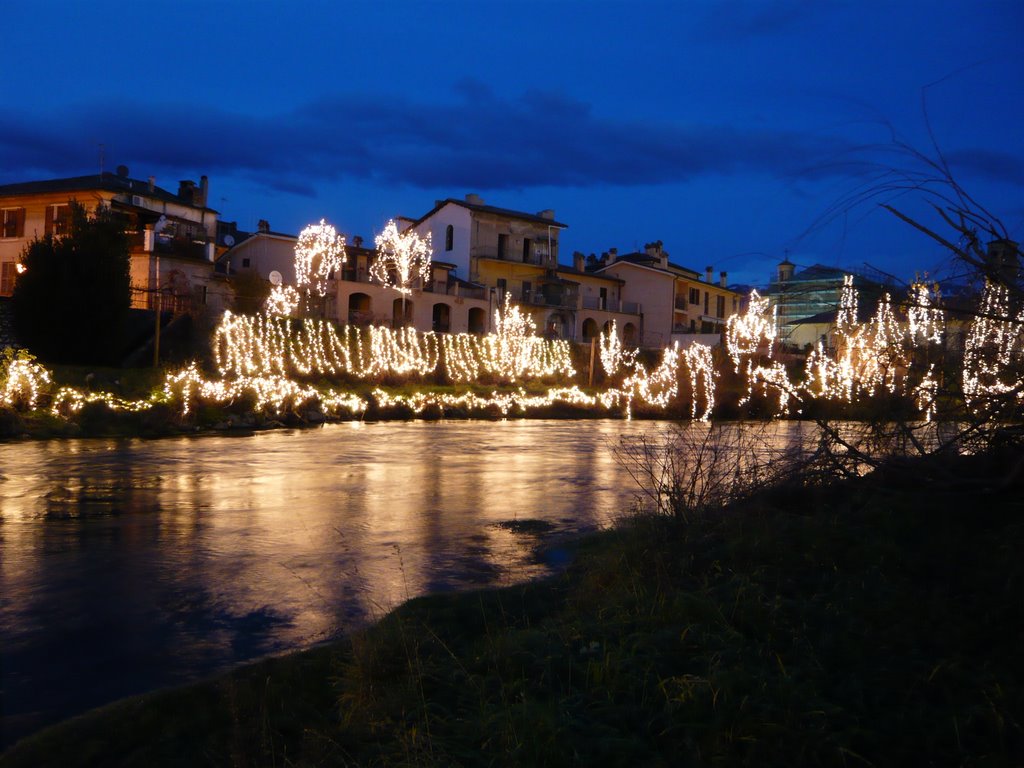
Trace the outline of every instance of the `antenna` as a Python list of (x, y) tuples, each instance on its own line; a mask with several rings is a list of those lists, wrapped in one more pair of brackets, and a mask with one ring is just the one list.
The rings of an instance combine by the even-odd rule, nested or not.
[(99, 165), (100, 176), (102, 176), (104, 171), (104, 151), (105, 147), (104, 143), (98, 143), (98, 147)]

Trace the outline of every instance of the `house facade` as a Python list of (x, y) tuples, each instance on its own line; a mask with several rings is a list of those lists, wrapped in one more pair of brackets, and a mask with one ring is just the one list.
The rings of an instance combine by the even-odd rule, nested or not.
[(208, 180), (204, 175), (199, 184), (189, 180), (180, 182), (177, 195), (155, 185), (154, 177), (146, 181), (129, 178), (127, 168), (121, 167), (114, 173), (0, 185), (0, 296), (12, 295), (20, 254), (33, 239), (49, 235), (60, 236), (68, 231), (71, 219), (71, 205), (78, 202), (89, 212), (101, 205), (110, 209), (121, 218), (130, 239), (132, 307), (151, 308), (159, 303), (163, 309), (191, 309), (206, 307), (210, 304), (214, 262), (218, 253), (216, 241), (218, 212), (207, 206)]
[(642, 307), (640, 326), (643, 346), (652, 347), (668, 346), (675, 343), (685, 347), (696, 342), (712, 345), (719, 344), (729, 316), (739, 311), (741, 295), (726, 286), (727, 273), (721, 272), (717, 283), (713, 282), (713, 268), (706, 267), (703, 281), (699, 272), (671, 262), (660, 241), (645, 245), (645, 250), (620, 256), (615, 248), (597, 258), (587, 259), (587, 269), (596, 274), (614, 276), (622, 282), (621, 298), (631, 306)]
[(462, 199), (450, 198), (436, 201), (431, 211), (417, 219), (402, 218), (399, 224), (422, 236), (430, 235), (435, 256), (453, 266), (453, 278), (481, 288), (488, 302), (489, 314), (508, 297), (530, 316), (539, 332), (549, 337), (585, 342), (594, 338), (614, 321), (617, 331), (627, 342), (640, 344), (640, 306), (622, 299), (622, 280), (615, 276), (588, 272), (582, 262), (567, 266), (559, 263), (559, 240), (567, 225), (556, 220), (552, 209), (531, 213), (487, 205), (478, 195), (471, 194)]

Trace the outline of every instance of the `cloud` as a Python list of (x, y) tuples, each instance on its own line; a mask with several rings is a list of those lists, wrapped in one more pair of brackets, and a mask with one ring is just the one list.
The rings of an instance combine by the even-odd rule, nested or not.
[[(58, 108), (48, 114), (0, 117), (0, 164), (7, 181), (23, 180), (25, 169), (41, 169), (54, 175), (76, 175), (94, 167), (98, 142), (104, 142), (108, 166), (125, 163), (141, 174), (202, 173), (245, 177), (271, 189), (312, 196), (319, 182), (362, 179), (421, 188), (523, 189), (539, 186), (634, 186), (685, 182), (707, 174), (730, 175), (747, 174), (786, 179), (854, 176), (848, 164), (831, 162), (852, 149), (844, 138), (798, 130), (770, 130), (696, 120), (686, 121), (648, 116), (607, 117), (595, 115), (590, 105), (557, 91), (530, 90), (516, 98), (500, 98), (483, 83), (467, 80), (456, 85), (455, 97), (441, 103), (355, 94), (321, 98), (284, 113), (266, 116), (198, 104), (150, 104), (128, 101)], [(993, 177), (1020, 173), (1021, 158), (967, 150), (955, 156), (976, 171)]]

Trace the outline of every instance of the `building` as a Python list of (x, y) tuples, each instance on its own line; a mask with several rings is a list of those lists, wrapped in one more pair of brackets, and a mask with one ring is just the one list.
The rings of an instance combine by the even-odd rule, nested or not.
[(859, 306), (874, 307), (883, 293), (889, 290), (894, 299), (898, 299), (897, 291), (882, 274), (874, 275), (817, 264), (798, 270), (793, 263), (786, 259), (779, 264), (765, 296), (776, 310), (779, 341), (785, 345), (801, 349), (817, 343), (826, 332), (823, 328), (828, 317), (836, 318), (845, 277), (850, 274), (860, 297)]
[[(422, 331), (483, 333), (489, 331), (493, 304), (482, 287), (456, 277), (454, 264), (437, 260), (431, 261), (431, 277), (425, 284), (413, 283), (410, 294), (404, 296), (395, 289), (370, 280), (370, 267), (377, 255), (376, 249), (363, 247), (363, 237), (355, 236), (345, 245), (346, 260), (340, 272), (333, 276), (324, 303), (324, 316), (342, 324), (412, 326)], [(229, 275), (251, 270), (273, 284), (295, 285), (294, 251), (299, 236), (272, 231), (268, 222), (261, 219), (256, 233), (236, 232), (232, 234), (232, 247), (219, 259), (218, 268)]]
[(567, 225), (556, 220), (552, 209), (529, 213), (487, 205), (478, 195), (470, 194), (463, 199), (450, 198), (437, 201), (430, 211), (417, 219), (400, 218), (400, 225), (423, 236), (430, 235), (435, 256), (453, 267), (452, 278), (484, 289), (490, 313), (508, 297), (531, 317), (539, 331), (546, 336), (584, 342), (594, 338), (613, 323), (626, 342), (640, 343), (641, 307), (622, 298), (623, 281), (615, 276), (598, 274), (586, 270), (583, 261), (566, 266), (559, 263), (559, 240)]
[(12, 295), (20, 254), (33, 239), (65, 233), (70, 225), (71, 203), (77, 203), (92, 211), (100, 204), (119, 214), (130, 237), (132, 307), (149, 309), (156, 304), (158, 288), (162, 309), (184, 310), (207, 306), (217, 248), (218, 212), (207, 206), (208, 180), (204, 175), (198, 185), (192, 180), (181, 181), (176, 194), (157, 186), (153, 177), (145, 181), (130, 178), (126, 167), (120, 166), (115, 173), (0, 185), (0, 296)]
[(726, 286), (727, 274), (721, 271), (718, 283), (713, 282), (713, 267), (706, 267), (703, 281), (699, 272), (671, 262), (662, 241), (645, 244), (644, 251), (619, 256), (616, 248), (612, 248), (598, 259), (592, 256), (587, 259), (587, 269), (593, 273), (618, 278), (622, 284), (621, 294), (623, 302), (642, 309), (640, 324), (643, 346), (652, 347), (667, 346), (677, 342), (684, 347), (696, 342), (712, 345), (720, 343), (728, 316), (739, 311), (741, 295)]

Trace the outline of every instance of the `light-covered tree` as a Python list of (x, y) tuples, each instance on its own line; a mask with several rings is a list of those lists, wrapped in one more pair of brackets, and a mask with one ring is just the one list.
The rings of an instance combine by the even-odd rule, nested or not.
[(422, 238), (414, 231), (400, 232), (392, 219), (375, 239), (377, 255), (370, 267), (370, 278), (387, 287), (395, 288), (402, 296), (402, 313), (403, 319), (405, 314), (405, 297), (411, 294), (413, 287), (417, 280), (423, 285), (430, 279), (432, 250), (430, 233)]

